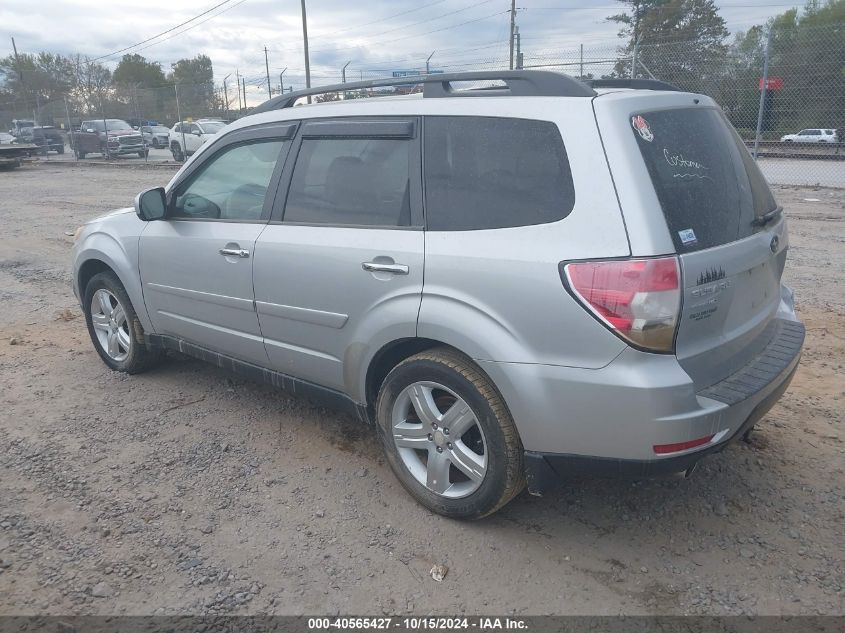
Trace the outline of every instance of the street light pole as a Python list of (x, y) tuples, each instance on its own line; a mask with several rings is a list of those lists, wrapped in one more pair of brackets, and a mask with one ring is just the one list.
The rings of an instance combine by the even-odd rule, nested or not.
[(224, 109), (227, 120), (229, 117), (229, 102), (227, 86), (227, 80), (231, 75), (233, 73), (230, 73), (224, 77), (223, 81), (224, 99), (225, 102)]
[(272, 98), (272, 90), (270, 82), (269, 68), (268, 55), (268, 50), (266, 46), (264, 47), (266, 75), (268, 94), (268, 98)]
[(239, 72), (240, 71), (236, 70), (236, 91), (238, 95), (238, 104), (239, 102), (238, 114), (239, 118), (242, 113), (243, 108), (241, 98), (240, 81), (240, 77)]
[(279, 76), (280, 80), (280, 95), (284, 93), (283, 76), (287, 69), (287, 67), (286, 67), (280, 72)]
[(346, 69), (351, 62), (351, 60), (350, 59), (342, 68), (342, 83), (346, 83)]
[(514, 62), (515, 16), (516, 13), (515, 0), (511, 0), (510, 19), (510, 30), (509, 47), (510, 59), (509, 66), (510, 70), (514, 70)]
[(428, 57), (426, 61), (426, 74), (430, 74), (430, 61), (436, 51), (432, 51), (432, 52)]
[[(304, 55), (306, 79), (306, 88), (311, 89), (310, 63), (308, 43), (307, 24), (306, 5), (305, 0), (301, 0), (301, 10), (304, 48)], [(309, 95), (306, 102), (311, 103), (311, 96)]]

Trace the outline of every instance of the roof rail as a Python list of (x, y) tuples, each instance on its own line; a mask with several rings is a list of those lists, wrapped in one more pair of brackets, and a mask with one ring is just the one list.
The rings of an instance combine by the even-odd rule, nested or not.
[(662, 81), (651, 79), (593, 79), (582, 81), (592, 88), (624, 88), (648, 90), (669, 91), (682, 91), (678, 87)]
[[(252, 110), (252, 114), (292, 107), (297, 100), (303, 97), (328, 93), (348, 92), (363, 89), (420, 84), (424, 85), (423, 98), (513, 96), (547, 96), (592, 97), (596, 95), (595, 91), (585, 83), (567, 75), (549, 71), (529, 70), (503, 71), (481, 71), (396, 77), (316, 87), (278, 96), (268, 100)], [(453, 87), (452, 82), (486, 81), (497, 80), (503, 82), (505, 86), (495, 86), (482, 90), (460, 90)]]

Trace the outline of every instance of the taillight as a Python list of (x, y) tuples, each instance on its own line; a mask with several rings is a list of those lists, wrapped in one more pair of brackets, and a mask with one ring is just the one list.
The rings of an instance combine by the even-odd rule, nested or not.
[(681, 298), (679, 265), (676, 257), (606, 261), (594, 261), (569, 263), (564, 266), (565, 281), (572, 292), (598, 319), (622, 338), (636, 346), (650, 351), (673, 352), (674, 336), (678, 320)]

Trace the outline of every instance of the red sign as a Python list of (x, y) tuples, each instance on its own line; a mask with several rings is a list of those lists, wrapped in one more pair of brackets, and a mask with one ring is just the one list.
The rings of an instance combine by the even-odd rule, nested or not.
[[(766, 90), (778, 90), (782, 89), (784, 85), (784, 81), (782, 77), (767, 77), (766, 80)], [(763, 78), (760, 78), (758, 84), (758, 90), (763, 91)]]

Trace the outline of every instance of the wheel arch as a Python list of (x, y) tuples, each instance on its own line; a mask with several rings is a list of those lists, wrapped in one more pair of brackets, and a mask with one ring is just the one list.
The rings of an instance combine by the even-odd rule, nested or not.
[(461, 354), (474, 364), (479, 372), (486, 376), (498, 391), (497, 387), (487, 372), (464, 351), (455, 346), (440, 340), (421, 337), (413, 337), (394, 340), (385, 344), (374, 354), (367, 367), (365, 374), (364, 394), (366, 410), (371, 421), (375, 421), (375, 405), (381, 385), (391, 370), (403, 361), (421, 352), (434, 348), (445, 348)]
[(119, 241), (107, 233), (95, 232), (87, 237), (84, 245), (75, 256), (74, 283), (78, 292), (79, 304), (84, 304), (84, 296), (87, 285), (93, 276), (102, 272), (112, 272), (118, 279), (126, 291), (145, 332), (154, 332), (143, 297), (140, 277), (137, 273), (137, 252), (128, 252)]

